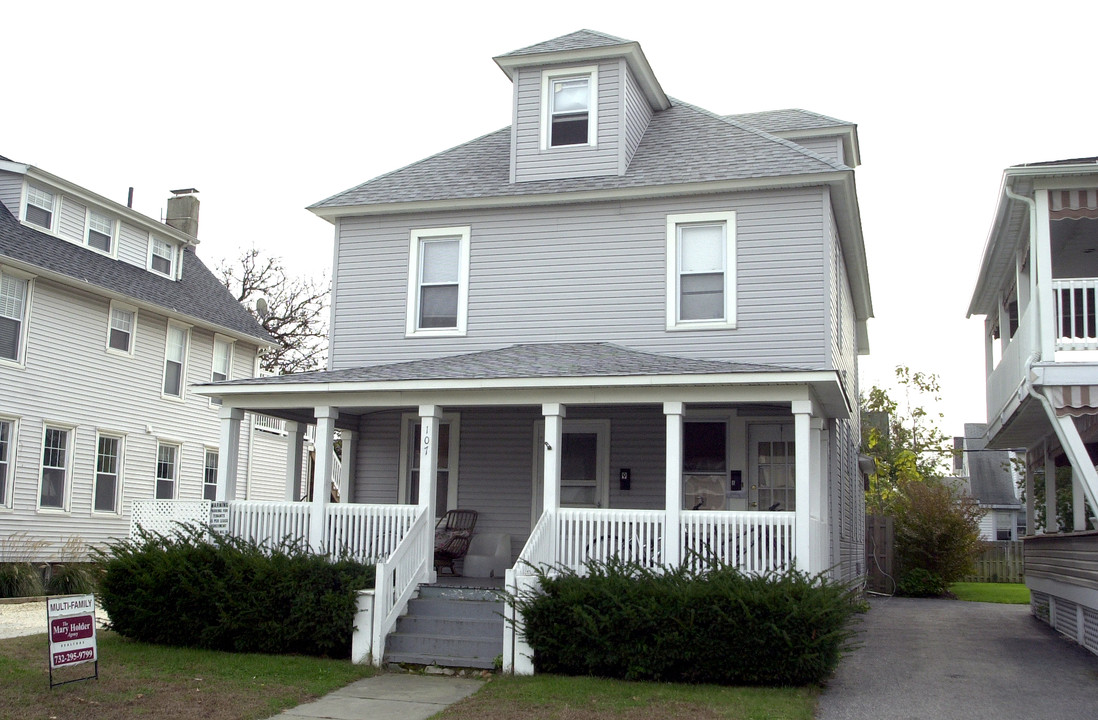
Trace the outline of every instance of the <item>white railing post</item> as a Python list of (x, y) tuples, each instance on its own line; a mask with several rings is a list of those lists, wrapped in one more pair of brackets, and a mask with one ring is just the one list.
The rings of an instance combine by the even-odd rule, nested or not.
[(812, 415), (812, 401), (793, 401), (791, 409), (794, 416), (795, 448), (795, 561), (798, 569), (811, 572), (811, 492), (811, 453), (810, 422)]
[(319, 554), (326, 552), (327, 512), (331, 491), (331, 459), (335, 429), (335, 422), (338, 416), (338, 407), (317, 406), (314, 411), (317, 422), (315, 461), (313, 483), (312, 512), (309, 542), (312, 552)]
[(665, 402), (663, 406), (666, 422), (665, 475), (665, 518), (663, 538), (663, 561), (669, 567), (676, 567), (680, 565), (682, 557), (681, 539), (682, 477), (682, 454), (684, 402)]
[[(566, 406), (558, 403), (543, 404), (542, 410), (545, 421), (544, 439), (543, 484), (543, 513), (552, 512), (554, 518), (559, 516), (561, 475), (561, 459), (564, 419), (566, 415)], [(558, 520), (550, 533), (548, 551), (554, 559), (559, 559), (558, 547), (561, 524)]]
[(240, 435), (240, 428), (244, 413), (242, 409), (222, 406), (220, 410), (221, 426), (219, 446), (216, 500), (223, 501), (235, 499), (236, 491)]
[[(442, 409), (435, 405), (421, 405), (419, 409), (421, 428), (420, 446), (419, 505), (431, 521), (440, 514), (436, 504), (438, 457), (438, 441), (440, 420), (442, 416)], [(437, 580), (433, 564), (428, 570), (427, 582), (433, 583)]]
[(342, 440), (342, 456), (340, 460), (340, 473), (339, 478), (340, 498), (341, 502), (350, 502), (354, 489), (354, 473), (357, 450), (357, 441), (359, 433), (355, 431), (348, 431), (344, 430), (341, 434)]
[(809, 515), (813, 532), (810, 538), (810, 550), (811, 554), (807, 571), (814, 575), (824, 571), (826, 567), (825, 557), (827, 548), (823, 537), (822, 500), (821, 493), (823, 489), (820, 451), (823, 420), (812, 416), (809, 425), (809, 498), (810, 502)]

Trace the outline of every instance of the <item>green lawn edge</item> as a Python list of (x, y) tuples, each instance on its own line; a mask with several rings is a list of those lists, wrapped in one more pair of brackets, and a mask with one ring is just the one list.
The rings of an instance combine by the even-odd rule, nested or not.
[(959, 582), (951, 585), (949, 590), (958, 600), (976, 602), (982, 602), (1006, 604), (1030, 604), (1030, 592), (1024, 583), (987, 583)]

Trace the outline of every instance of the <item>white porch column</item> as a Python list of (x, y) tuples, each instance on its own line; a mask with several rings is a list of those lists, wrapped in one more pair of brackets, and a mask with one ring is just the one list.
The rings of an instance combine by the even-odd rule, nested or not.
[(241, 408), (222, 407), (220, 410), (221, 426), (219, 445), (217, 486), (216, 497), (218, 501), (234, 500), (236, 495), (237, 475), (239, 452), (239, 439), (241, 422), (245, 413)]
[(339, 485), (340, 493), (340, 501), (344, 503), (350, 502), (354, 489), (355, 476), (354, 472), (357, 453), (357, 440), (359, 435), (357, 431), (342, 430), (341, 434), (342, 440), (342, 448)]
[(682, 475), (683, 455), (683, 418), (685, 406), (683, 402), (665, 402), (663, 406), (666, 423), (665, 504), (665, 526), (663, 544), (663, 554), (666, 564), (670, 567), (678, 567), (681, 563), (681, 512), (683, 500)]
[(795, 423), (795, 529), (796, 567), (807, 572), (819, 572), (812, 569), (810, 532), (811, 522), (812, 446), (810, 422), (812, 417), (812, 403), (808, 401), (795, 401), (790, 404)]
[(809, 514), (810, 520), (810, 530), (817, 536), (811, 538), (810, 552), (811, 551), (809, 573), (819, 573), (827, 569), (829, 554), (828, 539), (822, 533), (824, 523), (823, 512), (824, 501), (823, 496), (824, 489), (821, 452), (821, 438), (824, 422), (821, 418), (811, 417), (810, 422), (809, 474), (810, 482), (809, 492), (810, 502)]
[(543, 511), (551, 511), (556, 512), (560, 507), (561, 457), (563, 430), (563, 422), (566, 415), (566, 407), (559, 403), (546, 403), (542, 408), (545, 424), (543, 499)]
[(1045, 442), (1044, 470), (1045, 500), (1046, 517), (1044, 533), (1059, 533), (1056, 506), (1056, 469), (1049, 442)]
[[(438, 437), (440, 420), (442, 416), (442, 408), (435, 405), (421, 405), (419, 409), (421, 428), (420, 445), (418, 451), (420, 455), (420, 471), (418, 493), (418, 505), (423, 508), (432, 527), (437, 513), (436, 503), (438, 458)], [(436, 583), (437, 577), (433, 564), (429, 562), (425, 582)]]
[(301, 486), (304, 440), (306, 429), (305, 424), (292, 421), (286, 421), (285, 426), (287, 434), (287, 449), (285, 499), (289, 502), (296, 502), (304, 495)]
[(315, 454), (313, 485), (312, 512), (310, 524), (310, 546), (313, 552), (319, 554), (326, 552), (325, 544), (326, 532), (326, 513), (330, 498), (330, 488), (332, 469), (331, 464), (336, 420), (338, 416), (338, 407), (318, 406), (313, 413), (316, 419)]
[(1034, 197), (1036, 207), (1035, 211), (1036, 218), (1031, 227), (1036, 227), (1035, 237), (1031, 239), (1031, 273), (1035, 278), (1035, 288), (1038, 295), (1038, 308), (1040, 316), (1037, 325), (1039, 329), (1039, 348), (1041, 352), (1040, 361), (1054, 361), (1055, 345), (1055, 332), (1054, 291), (1052, 285), (1053, 276), (1052, 271), (1048, 190), (1035, 190)]

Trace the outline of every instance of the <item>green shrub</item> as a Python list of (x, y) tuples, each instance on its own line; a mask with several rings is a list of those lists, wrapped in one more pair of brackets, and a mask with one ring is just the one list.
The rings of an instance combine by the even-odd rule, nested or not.
[(375, 568), (349, 559), (332, 560), (310, 554), (300, 546), (287, 544), (269, 551), (242, 540), (190, 527), (178, 537), (145, 534), (138, 540), (119, 540), (97, 555), (105, 570), (100, 584), (100, 600), (111, 619), (112, 627), (122, 635), (146, 642), (239, 652), (290, 653), (339, 657), (349, 656), (357, 590), (373, 587)]
[(948, 585), (940, 576), (922, 568), (913, 568), (902, 575), (897, 583), (896, 594), (909, 597), (939, 597), (945, 594), (948, 589)]
[[(920, 591), (919, 596), (944, 594), (949, 584), (959, 581), (974, 570), (974, 561), (984, 549), (979, 533), (979, 522), (983, 513), (974, 500), (941, 481), (905, 482), (895, 509), (895, 552), (899, 571), (898, 594), (906, 594), (905, 584)], [(911, 577), (916, 570), (924, 571)]]
[(533, 649), (535, 669), (542, 672), (627, 679), (746, 685), (800, 685), (817, 682), (831, 674), (851, 636), (850, 621), (857, 609), (851, 590), (796, 571), (749, 577), (727, 567), (655, 571), (614, 560), (591, 564), (585, 577), (563, 568), (537, 573), (542, 589), (513, 599), (523, 617), (522, 632)]
[(87, 563), (66, 563), (53, 566), (46, 589), (48, 595), (90, 594), (96, 592), (95, 571), (95, 565)]
[(41, 574), (38, 568), (28, 562), (6, 562), (0, 564), (0, 598), (28, 597), (45, 595), (45, 590)]

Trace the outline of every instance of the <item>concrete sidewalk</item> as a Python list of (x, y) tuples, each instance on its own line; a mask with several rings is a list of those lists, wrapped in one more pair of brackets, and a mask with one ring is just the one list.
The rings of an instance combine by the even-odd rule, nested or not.
[(1029, 605), (1007, 605), (934, 599), (880, 598), (872, 600), (857, 640), (861, 647), (845, 657), (820, 697), (817, 720), (929, 720), (933, 719), (994, 720), (1025, 718), (1076, 720), (1094, 716), (1098, 705), (1098, 657), (1062, 637), (1031, 616)]
[(475, 679), (411, 674), (382, 674), (357, 681), (317, 700), (285, 711), (273, 717), (282, 720), (423, 720), (470, 695), (483, 686), (483, 681)]

